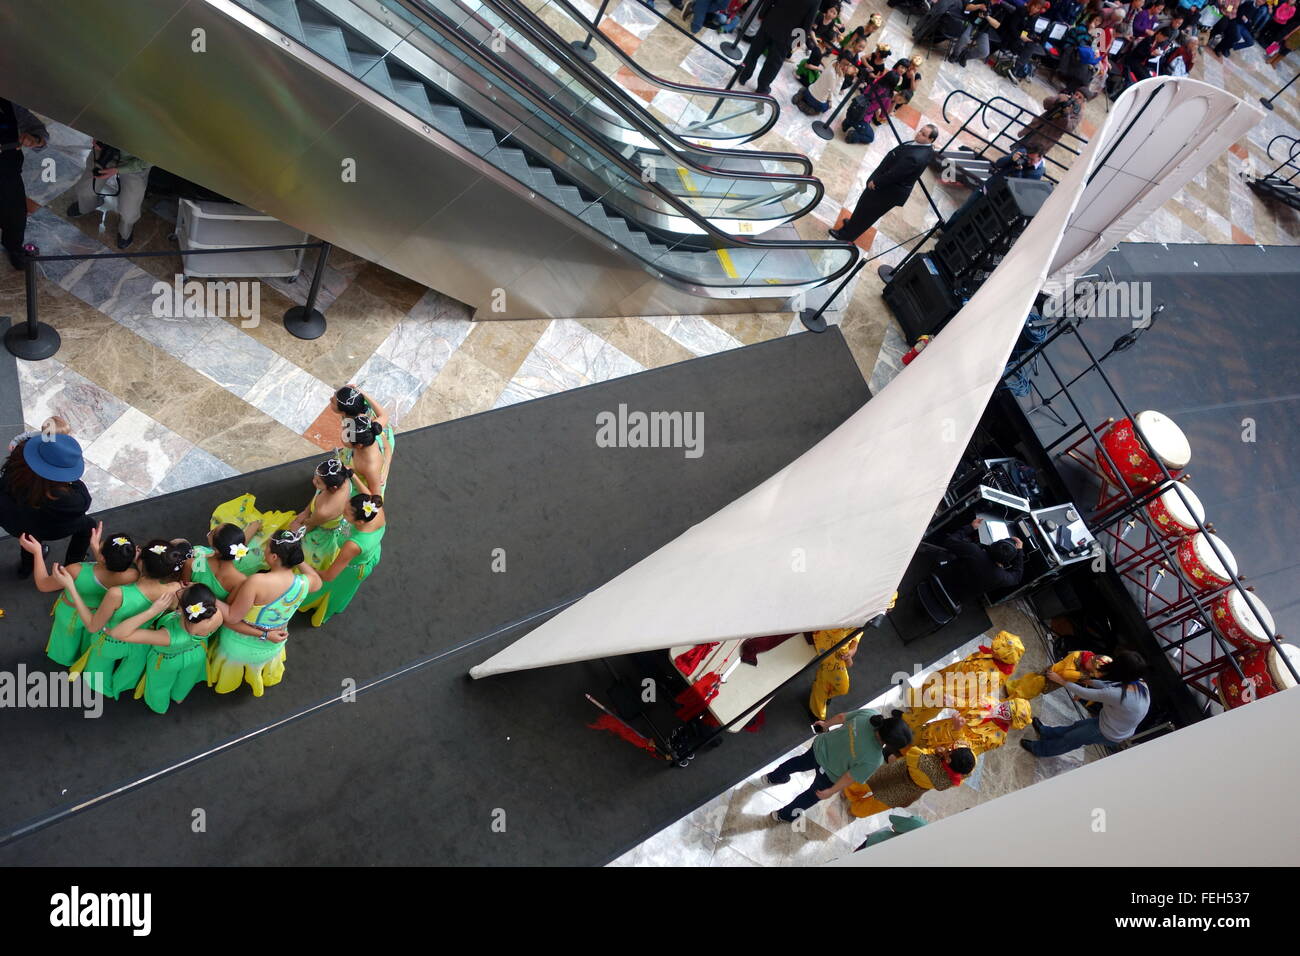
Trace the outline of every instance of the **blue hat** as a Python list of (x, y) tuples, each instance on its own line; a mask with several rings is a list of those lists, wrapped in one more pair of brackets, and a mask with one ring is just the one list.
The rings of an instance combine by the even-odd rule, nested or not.
[(55, 434), (50, 436), (43, 435), (35, 436), (24, 442), (24, 456), (28, 465), (38, 475), (51, 481), (64, 482), (75, 481), (83, 475), (85, 466), (80, 444), (71, 436), (63, 434)]

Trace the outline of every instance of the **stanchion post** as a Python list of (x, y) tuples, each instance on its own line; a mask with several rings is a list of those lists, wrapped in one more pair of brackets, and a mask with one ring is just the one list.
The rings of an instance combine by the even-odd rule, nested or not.
[(819, 333), (826, 331), (827, 325), (823, 315), (830, 303), (836, 299), (854, 277), (865, 265), (867, 260), (861, 258), (844, 278), (839, 287), (829, 296), (825, 300), (817, 310), (805, 309), (800, 312), (799, 318), (808, 331)]
[(1271, 96), (1267, 98), (1260, 97), (1260, 101), (1262, 106), (1271, 111), (1274, 109), (1273, 105), (1273, 101), (1300, 78), (1300, 71), (1295, 76)]
[(604, 17), (609, 0), (602, 0), (592, 25), (592, 29), (588, 33), (585, 39), (581, 41), (572, 41), (570, 45), (573, 50), (587, 62), (594, 62), (596, 58), (596, 53), (590, 46), (592, 33), (599, 29), (599, 25)]
[(327, 242), (321, 242), (319, 255), (305, 304), (288, 309), (283, 318), (284, 327), (291, 334), (300, 339), (309, 340), (319, 338), (326, 329), (326, 320), (323, 314), (315, 308), (316, 301), (331, 245)]
[[(736, 29), (735, 34), (736, 38), (744, 38), (750, 26), (762, 9), (769, 5), (772, 0), (753, 0), (749, 8)], [(734, 61), (742, 59), (742, 54), (739, 44), (733, 40), (720, 45), (719, 49), (722, 54)]]
[(813, 122), (811, 127), (814, 133), (820, 138), (828, 141), (834, 138), (834, 131), (831, 125), (836, 117), (858, 90), (860, 83), (856, 80), (845, 96), (826, 118), (826, 121), (818, 120)]
[(5, 332), (4, 343), (9, 352), (19, 358), (30, 361), (39, 361), (53, 356), (60, 347), (61, 339), (57, 331), (47, 324), (39, 322), (36, 277), (36, 260), (32, 257), (39, 254), (39, 249), (29, 245), (24, 251), (24, 261), (26, 304), (26, 322), (20, 325), (14, 325)]

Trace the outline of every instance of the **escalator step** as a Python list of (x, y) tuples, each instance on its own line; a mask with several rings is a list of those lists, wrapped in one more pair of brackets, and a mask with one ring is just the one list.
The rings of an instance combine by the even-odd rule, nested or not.
[(335, 26), (312, 23), (304, 23), (304, 42), (308, 47), (344, 70), (351, 71), (351, 59), (342, 30)]
[(350, 56), (352, 67), (352, 73), (373, 89), (390, 99), (396, 99), (396, 92), (385, 64), (379, 56), (350, 50)]
[(459, 142), (466, 142), (470, 138), (463, 116), (459, 110), (454, 107), (435, 104), (431, 104), (431, 114), (435, 126)]
[(494, 165), (508, 173), (515, 178), (531, 186), (532, 182), (531, 169), (524, 154), (521, 150), (513, 148), (501, 148), (494, 158)]
[(467, 139), (471, 149), (479, 155), (484, 156), (496, 149), (498, 143), (492, 133), (485, 129), (479, 128), (468, 128), (467, 133)]
[(294, 0), (244, 0), (247, 6), (257, 15), (268, 21), (287, 34), (299, 40), (303, 40), (303, 29)]
[[(435, 125), (439, 125), (432, 106), (423, 85), (414, 81), (393, 79), (393, 84), (396, 98), (407, 108), (427, 122), (431, 122)], [(459, 111), (451, 110), (454, 115), (459, 119)]]
[(576, 214), (580, 212), (589, 205), (576, 187), (570, 186), (560, 186), (559, 191), (562, 203), (566, 209)]

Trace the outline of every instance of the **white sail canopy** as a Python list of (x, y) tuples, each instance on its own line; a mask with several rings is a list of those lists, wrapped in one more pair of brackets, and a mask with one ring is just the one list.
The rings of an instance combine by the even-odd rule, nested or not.
[(1258, 122), (1262, 112), (1209, 85), (1186, 79), (1164, 78), (1138, 83), (1121, 97), (1103, 130), (1089, 145), (994, 272), (924, 353), (878, 395), (812, 449), (771, 478), (470, 671), (474, 677), (674, 646), (861, 624), (887, 608), (1001, 375), (1037, 294), (1050, 273), (1085, 270), (1128, 230)]

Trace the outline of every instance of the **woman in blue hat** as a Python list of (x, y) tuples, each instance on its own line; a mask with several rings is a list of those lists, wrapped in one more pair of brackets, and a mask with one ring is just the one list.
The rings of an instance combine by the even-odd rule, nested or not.
[[(80, 444), (68, 434), (43, 433), (24, 440), (13, 448), (0, 472), (0, 524), (14, 539), (25, 533), (43, 543), (69, 538), (64, 564), (79, 564), (86, 556), (95, 522), (87, 515), (91, 505), (91, 495), (81, 479), (85, 467)], [(25, 578), (33, 572), (33, 553), (21, 552), (17, 574)]]

